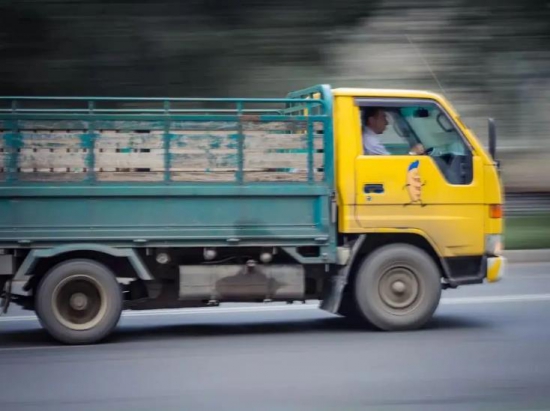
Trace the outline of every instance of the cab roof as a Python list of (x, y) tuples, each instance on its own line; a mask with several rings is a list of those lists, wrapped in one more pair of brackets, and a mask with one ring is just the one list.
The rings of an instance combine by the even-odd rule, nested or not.
[(443, 97), (439, 94), (422, 90), (398, 89), (387, 89), (365, 88), (336, 88), (331, 90), (334, 96), (370, 97), (394, 97), (417, 98), (441, 99)]

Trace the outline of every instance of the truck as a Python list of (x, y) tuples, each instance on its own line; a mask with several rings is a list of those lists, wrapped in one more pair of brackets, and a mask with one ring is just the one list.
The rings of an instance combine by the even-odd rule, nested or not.
[[(115, 329), (124, 310), (181, 309), (191, 307), (215, 307), (227, 303), (318, 302), (320, 309), (387, 332), (421, 329), (433, 318), (444, 289), (498, 281), (504, 274), (502, 191), (499, 163), (495, 158), (496, 136), (494, 122), (489, 118), (489, 149), (484, 147), (443, 95), (426, 91), (361, 88), (333, 88), (329, 85), (318, 85), (275, 98), (0, 97), (0, 284), (4, 314), (12, 303), (35, 312), (43, 328), (56, 340), (65, 344), (94, 344), (105, 340)], [(384, 130), (375, 135), (388, 152), (373, 156), (364, 150), (370, 111), (383, 116)], [(421, 144), (422, 153), (411, 150)]]

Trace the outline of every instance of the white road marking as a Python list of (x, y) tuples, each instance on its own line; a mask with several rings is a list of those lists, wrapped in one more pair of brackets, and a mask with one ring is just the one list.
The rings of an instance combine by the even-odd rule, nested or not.
[[(310, 302), (306, 304), (296, 305), (284, 305), (262, 306), (256, 307), (252, 306), (234, 307), (216, 307), (185, 309), (165, 309), (146, 311), (128, 311), (122, 313), (122, 317), (126, 319), (132, 319), (144, 317), (183, 315), (222, 314), (238, 313), (269, 312), (300, 311), (318, 309), (318, 303)], [(441, 298), (441, 304), (446, 305), (492, 304), (497, 303), (524, 302), (550, 302), (550, 294), (525, 294), (523, 295), (485, 296), (469, 297)], [(56, 345), (51, 346), (11, 347), (0, 348), (0, 352), (13, 351), (46, 350), (58, 349), (95, 347), (98, 345)], [(23, 316), (5, 317), (0, 317), (0, 322), (37, 321), (36, 316), (30, 315)]]
[[(225, 307), (216, 307), (172, 309), (163, 309), (144, 311), (126, 311), (122, 313), (122, 318), (127, 319), (162, 316), (174, 316), (214, 314), (251, 313), (271, 312), (300, 311), (318, 309), (318, 303), (314, 303), (285, 305), (261, 306)], [(441, 298), (441, 305), (493, 304), (498, 303), (525, 302), (541, 302), (550, 301), (550, 294), (525, 294), (521, 295), (486, 296)], [(21, 315), (23, 316), (4, 317), (0, 317), (0, 322), (37, 321), (37, 317), (33, 315)]]
[[(307, 303), (309, 304), (291, 305), (256, 306), (234, 307), (216, 307), (194, 308), (170, 309), (161, 309), (145, 311), (124, 311), (121, 318), (128, 319), (143, 317), (186, 315), (219, 314), (241, 313), (254, 312), (293, 311), (316, 309), (318, 308), (318, 304)], [(25, 316), (0, 317), (0, 322), (37, 321), (36, 315), (23, 315)]]
[(441, 304), (449, 305), (470, 304), (486, 304), (497, 303), (520, 302), (550, 301), (550, 294), (526, 294), (522, 295), (514, 295), (492, 296), (465, 297), (445, 298), (441, 298)]

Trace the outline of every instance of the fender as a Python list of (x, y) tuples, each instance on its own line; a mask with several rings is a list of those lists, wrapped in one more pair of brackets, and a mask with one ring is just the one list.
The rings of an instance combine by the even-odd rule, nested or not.
[(382, 234), (412, 234), (417, 235), (423, 238), (432, 246), (439, 258), (443, 271), (443, 276), (449, 279), (449, 269), (445, 261), (435, 243), (422, 231), (415, 229), (380, 228), (369, 231), (358, 236), (352, 246), (346, 261), (343, 266), (339, 269), (337, 274), (330, 279), (330, 285), (327, 292), (320, 305), (320, 308), (334, 314), (338, 312), (346, 284), (347, 285), (351, 269), (364, 243), (369, 235)]
[(147, 281), (154, 279), (135, 250), (131, 248), (117, 248), (99, 244), (89, 244), (84, 243), (80, 244), (75, 244), (65, 245), (47, 249), (33, 249), (27, 256), (15, 274), (13, 281), (19, 282), (28, 281), (31, 277), (30, 273), (40, 258), (49, 258), (70, 252), (79, 251), (93, 251), (98, 252), (116, 257), (128, 258), (132, 266), (140, 279)]

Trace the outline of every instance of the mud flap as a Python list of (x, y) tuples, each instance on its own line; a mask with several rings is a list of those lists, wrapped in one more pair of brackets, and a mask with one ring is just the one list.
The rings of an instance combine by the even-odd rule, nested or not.
[(12, 281), (10, 278), (4, 285), (1, 292), (0, 293), (0, 315), (6, 314), (8, 310), (11, 300), (11, 287)]
[(343, 293), (348, 281), (349, 275), (357, 254), (363, 243), (365, 241), (366, 235), (361, 235), (353, 244), (349, 259), (346, 265), (341, 268), (336, 275), (331, 278), (330, 283), (326, 297), (321, 301), (320, 308), (328, 312), (335, 314), (339, 311)]

